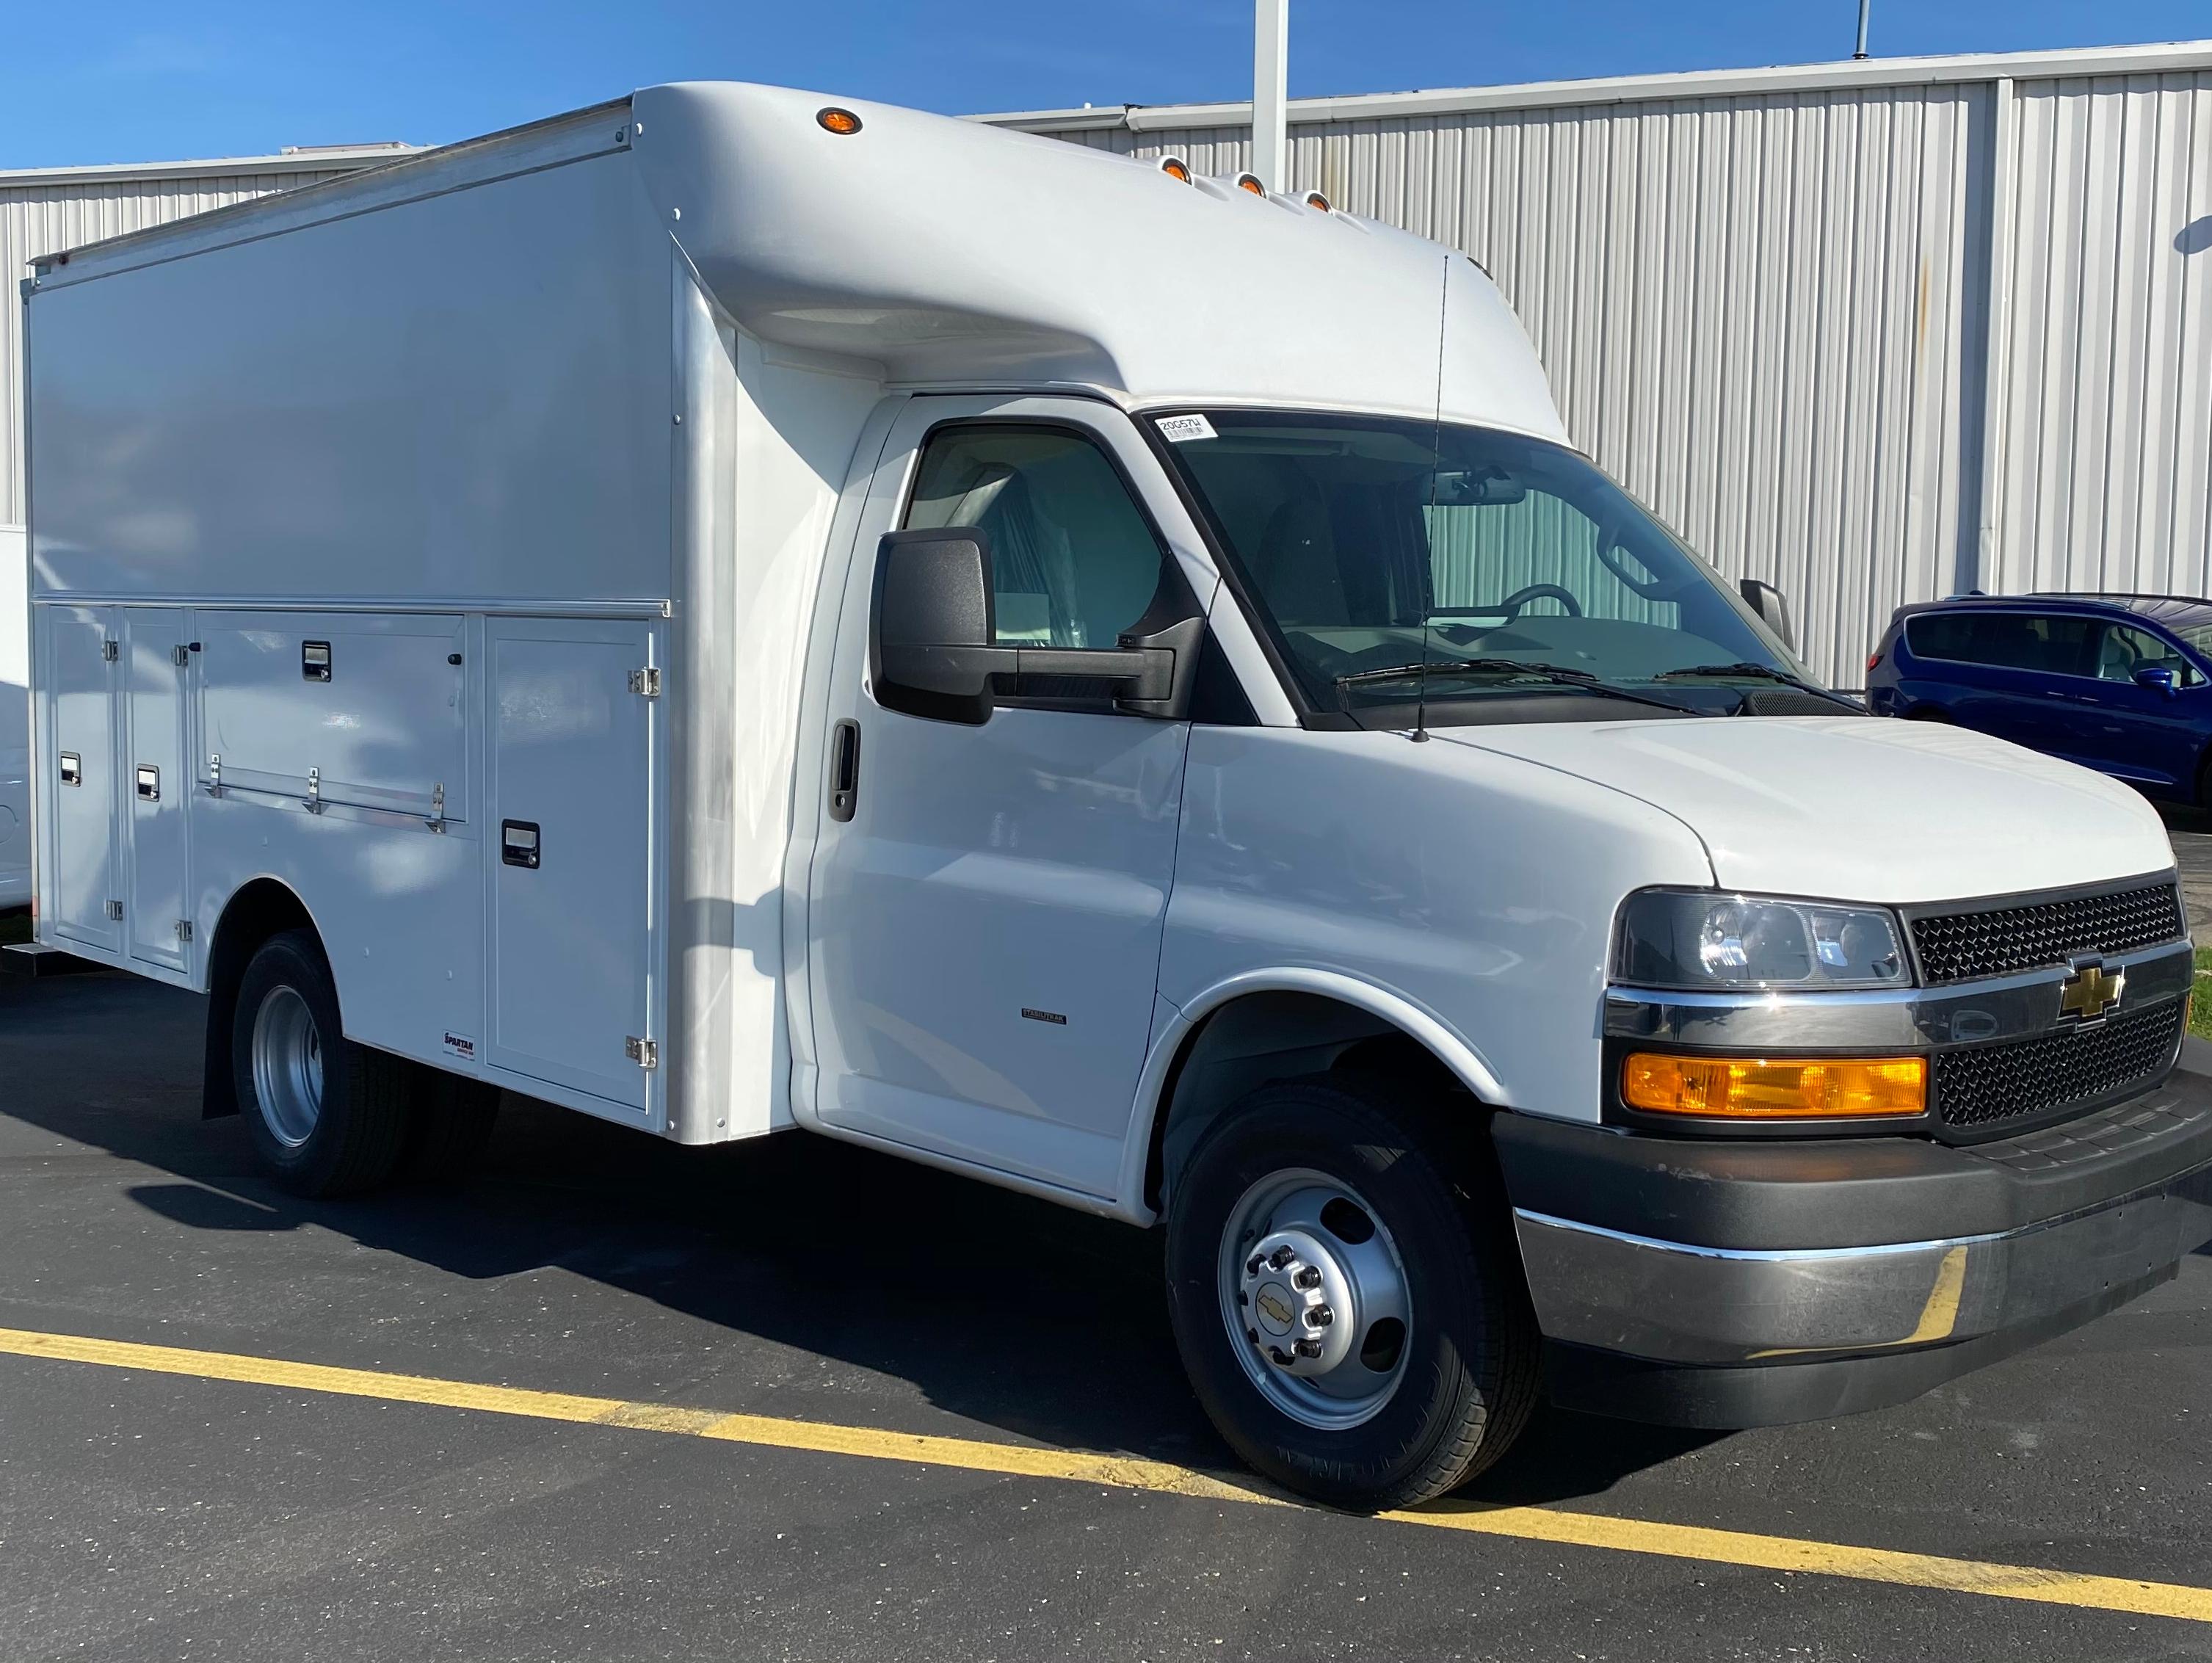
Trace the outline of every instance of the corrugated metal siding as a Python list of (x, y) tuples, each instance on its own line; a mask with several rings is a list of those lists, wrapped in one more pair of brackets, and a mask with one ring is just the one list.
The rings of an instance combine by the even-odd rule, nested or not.
[(133, 180), (72, 186), (47, 185), (0, 190), (0, 270), (8, 279), (4, 320), (0, 320), (0, 378), (4, 378), (5, 397), (0, 399), (0, 524), (21, 523), (24, 517), (21, 432), (21, 309), (15, 286), (35, 257), (329, 178), (348, 170), (328, 170)]
[[(1897, 605), (1951, 588), (1979, 505), (1961, 503), (1962, 448), (1979, 442), (1979, 411), (1965, 381), (1980, 301), (1973, 167), (1987, 145), (1990, 89), (1971, 84), (1669, 101), (1301, 125), (1292, 128), (1293, 186), (1320, 189), (1338, 205), (1462, 247), (1490, 271), (1531, 333), (1575, 440), (1729, 576), (1760, 576), (1791, 595), (1808, 661), (1838, 685), (1858, 685), (1864, 655)], [(1090, 131), (1068, 137), (1145, 156), (1175, 151), (1201, 173), (1229, 173), (1247, 165), (1242, 130)]]
[(2006, 200), (2014, 233), (2005, 283), (2009, 302), (1996, 371), (2004, 377), (1995, 479), (1990, 589), (2098, 588), (2212, 594), (2212, 70), (2203, 73), (2021, 82), (2012, 101), (2013, 180)]

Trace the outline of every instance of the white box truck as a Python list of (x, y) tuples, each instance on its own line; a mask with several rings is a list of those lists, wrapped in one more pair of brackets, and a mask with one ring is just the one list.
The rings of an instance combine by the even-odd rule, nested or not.
[(270, 1172), (310, 1194), (375, 1185), (410, 1148), (458, 1160), (505, 1087), (694, 1145), (803, 1128), (1167, 1232), (1168, 1299), (1191, 1380), (1230, 1442), (1283, 1484), (1358, 1508), (1443, 1492), (1509, 1447), (1538, 1398), (1696, 1426), (1749, 1426), (1887, 1404), (2136, 1297), (2212, 1233), (2212, 1089), (2177, 1072), (2192, 962), (2159, 818), (2123, 786), (1966, 732), (1878, 720), (1811, 684), (1771, 590), (1738, 595), (1569, 444), (1526, 335), (1474, 262), (1320, 202), (898, 109), (752, 86), (688, 83), (41, 260), (27, 283), (39, 941), (208, 996), (207, 1107), (240, 1113)]

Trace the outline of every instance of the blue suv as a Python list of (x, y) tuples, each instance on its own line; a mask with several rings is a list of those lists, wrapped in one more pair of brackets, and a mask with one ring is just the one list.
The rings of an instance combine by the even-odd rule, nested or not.
[(1875, 714), (1957, 723), (2099, 770), (2157, 797), (2212, 808), (2212, 779), (2208, 779), (2208, 742), (2212, 737), (2212, 600), (2127, 594), (2044, 594), (2017, 598), (1967, 598), (1900, 607), (1868, 664), (1868, 703)]

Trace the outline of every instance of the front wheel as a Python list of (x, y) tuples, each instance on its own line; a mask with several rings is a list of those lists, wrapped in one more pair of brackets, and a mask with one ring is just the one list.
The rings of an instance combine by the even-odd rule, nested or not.
[(1390, 1082), (1320, 1075), (1261, 1088), (1231, 1109), (1201, 1136), (1171, 1199), (1167, 1256), (1172, 1319), (1187, 1371), (1215, 1426), (1250, 1465), (1295, 1491), (1332, 1504), (1365, 1511), (1404, 1506), (1452, 1489), (1499, 1458), (1523, 1429), (1537, 1398), (1539, 1343), (1508, 1234), (1504, 1202), (1481, 1152), (1446, 1167)]

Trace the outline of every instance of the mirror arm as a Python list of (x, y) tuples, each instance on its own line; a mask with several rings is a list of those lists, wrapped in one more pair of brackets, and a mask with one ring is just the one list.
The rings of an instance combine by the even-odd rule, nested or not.
[(1147, 673), (1133, 689), (1115, 699), (1115, 708), (1124, 713), (1164, 720), (1178, 721), (1188, 719), (1206, 625), (1204, 617), (1193, 614), (1146, 634), (1126, 633), (1121, 638), (1121, 647), (1141, 653), (1147, 661)]

